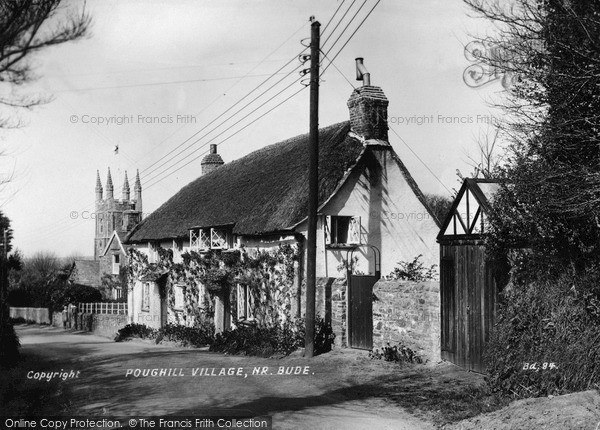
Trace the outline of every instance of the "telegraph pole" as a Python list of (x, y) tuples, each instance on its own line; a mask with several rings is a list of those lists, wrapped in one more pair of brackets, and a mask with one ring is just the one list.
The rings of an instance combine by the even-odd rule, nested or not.
[(309, 187), (308, 210), (307, 255), (306, 296), (306, 308), (305, 357), (314, 357), (315, 300), (316, 296), (316, 241), (318, 198), (318, 157), (319, 151), (318, 118), (319, 74), (320, 30), (320, 24), (317, 20), (311, 24), (310, 83), (310, 113), (309, 136)]

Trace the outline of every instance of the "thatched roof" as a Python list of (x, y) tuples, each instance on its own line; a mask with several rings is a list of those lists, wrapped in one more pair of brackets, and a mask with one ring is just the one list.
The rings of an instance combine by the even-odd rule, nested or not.
[[(187, 237), (191, 227), (206, 227), (232, 224), (233, 233), (250, 235), (289, 231), (306, 217), (308, 202), (308, 133), (264, 148), (226, 164), (188, 184), (147, 218), (129, 235), (128, 242), (140, 242)], [(364, 149), (363, 144), (356, 138), (349, 135), (350, 122), (342, 122), (319, 130), (319, 203), (326, 201), (334, 191), (349, 169), (356, 164)]]

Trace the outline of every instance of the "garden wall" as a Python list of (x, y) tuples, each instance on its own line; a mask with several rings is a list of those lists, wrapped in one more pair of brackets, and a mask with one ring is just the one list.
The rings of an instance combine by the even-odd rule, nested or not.
[[(85, 313), (77, 315), (76, 320), (72, 324), (72, 329), (86, 332), (113, 339), (116, 335), (119, 329), (128, 324), (127, 315), (109, 314), (100, 314)], [(52, 319), (52, 326), (63, 328), (62, 314), (61, 312), (55, 312)]]
[(392, 346), (400, 342), (417, 352), (429, 361), (434, 363), (440, 361), (440, 339), (441, 331), (439, 282), (435, 281), (420, 282), (379, 280), (373, 287), (373, 340), (374, 348), (381, 348), (389, 342)]
[(10, 312), (9, 316), (12, 318), (22, 318), (28, 321), (32, 321), (39, 324), (46, 324), (50, 325), (52, 322), (51, 317), (51, 313), (48, 308), (42, 308), (20, 307), (10, 307)]

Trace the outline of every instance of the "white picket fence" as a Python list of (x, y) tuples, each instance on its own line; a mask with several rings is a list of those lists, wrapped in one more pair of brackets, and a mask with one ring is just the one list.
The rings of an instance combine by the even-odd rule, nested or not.
[(85, 313), (108, 314), (115, 314), (128, 315), (128, 303), (79, 303), (78, 307), (79, 313)]

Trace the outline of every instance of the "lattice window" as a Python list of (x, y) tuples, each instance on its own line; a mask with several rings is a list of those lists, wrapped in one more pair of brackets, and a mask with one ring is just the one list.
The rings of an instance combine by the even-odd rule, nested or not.
[(202, 250), (211, 248), (211, 241), (209, 235), (210, 234), (208, 229), (191, 229), (190, 232), (190, 248), (194, 249), (198, 249)]
[(227, 232), (223, 230), (213, 228), (211, 231), (211, 236), (210, 247), (213, 249), (220, 249), (227, 248)]
[(200, 229), (199, 240), (199, 247), (202, 249), (210, 249), (211, 247), (211, 242), (208, 229), (202, 229), (201, 231)]
[(190, 230), (190, 247), (193, 248), (199, 248), (199, 231), (197, 230), (192, 230), (194, 229)]

